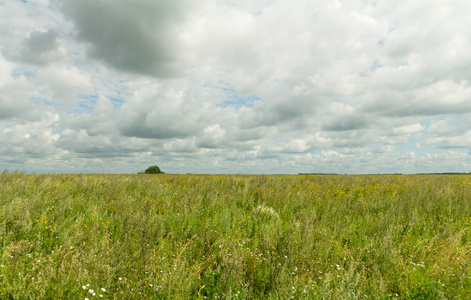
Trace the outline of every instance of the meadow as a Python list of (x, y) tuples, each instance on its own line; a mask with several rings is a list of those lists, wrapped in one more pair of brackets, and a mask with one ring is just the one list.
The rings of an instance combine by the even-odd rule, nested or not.
[(471, 234), (471, 175), (272, 175), (268, 176), (222, 175), (76, 175), (51, 174), (29, 175), (3, 172), (0, 176), (0, 299), (469, 299), (471, 292)]

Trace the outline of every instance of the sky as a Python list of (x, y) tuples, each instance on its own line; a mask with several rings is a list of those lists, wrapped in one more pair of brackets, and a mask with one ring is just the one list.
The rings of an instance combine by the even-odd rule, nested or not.
[(380, 0), (197, 0), (0, 0), (0, 170), (18, 170), (30, 173), (136, 173), (156, 164), (166, 173), (257, 174), (337, 173), (343, 174), (455, 172), (471, 172), (471, 3), (467, 0), (390, 1)]

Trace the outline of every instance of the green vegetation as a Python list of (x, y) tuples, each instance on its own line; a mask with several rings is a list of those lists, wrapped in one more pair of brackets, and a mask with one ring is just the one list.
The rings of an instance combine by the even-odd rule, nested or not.
[(160, 170), (160, 168), (156, 165), (148, 167), (145, 171), (141, 172), (138, 173), (140, 174), (163, 174), (164, 172)]
[(369, 176), (323, 175), (301, 176), (220, 176), (186, 175), (141, 176), (137, 175), (32, 175), (4, 173), (0, 177), (0, 299), (94, 299), (291, 299), (467, 299), (471, 293), (471, 234), (471, 177), (466, 175), (440, 176), (373, 175)]

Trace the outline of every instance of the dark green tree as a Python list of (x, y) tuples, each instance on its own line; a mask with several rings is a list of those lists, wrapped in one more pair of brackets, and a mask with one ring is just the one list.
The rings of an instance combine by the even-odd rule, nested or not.
[(147, 168), (144, 172), (144, 174), (160, 174), (164, 173), (164, 172), (160, 170), (160, 168), (156, 165), (152, 166), (151, 166)]

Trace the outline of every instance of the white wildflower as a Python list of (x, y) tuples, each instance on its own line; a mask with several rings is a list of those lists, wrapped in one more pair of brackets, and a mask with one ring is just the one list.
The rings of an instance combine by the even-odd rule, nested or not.
[(261, 205), (254, 209), (254, 214), (255, 214), (262, 218), (275, 218), (275, 219), (279, 218), (279, 214), (274, 210), (274, 208), (264, 205), (266, 204), (261, 204)]

